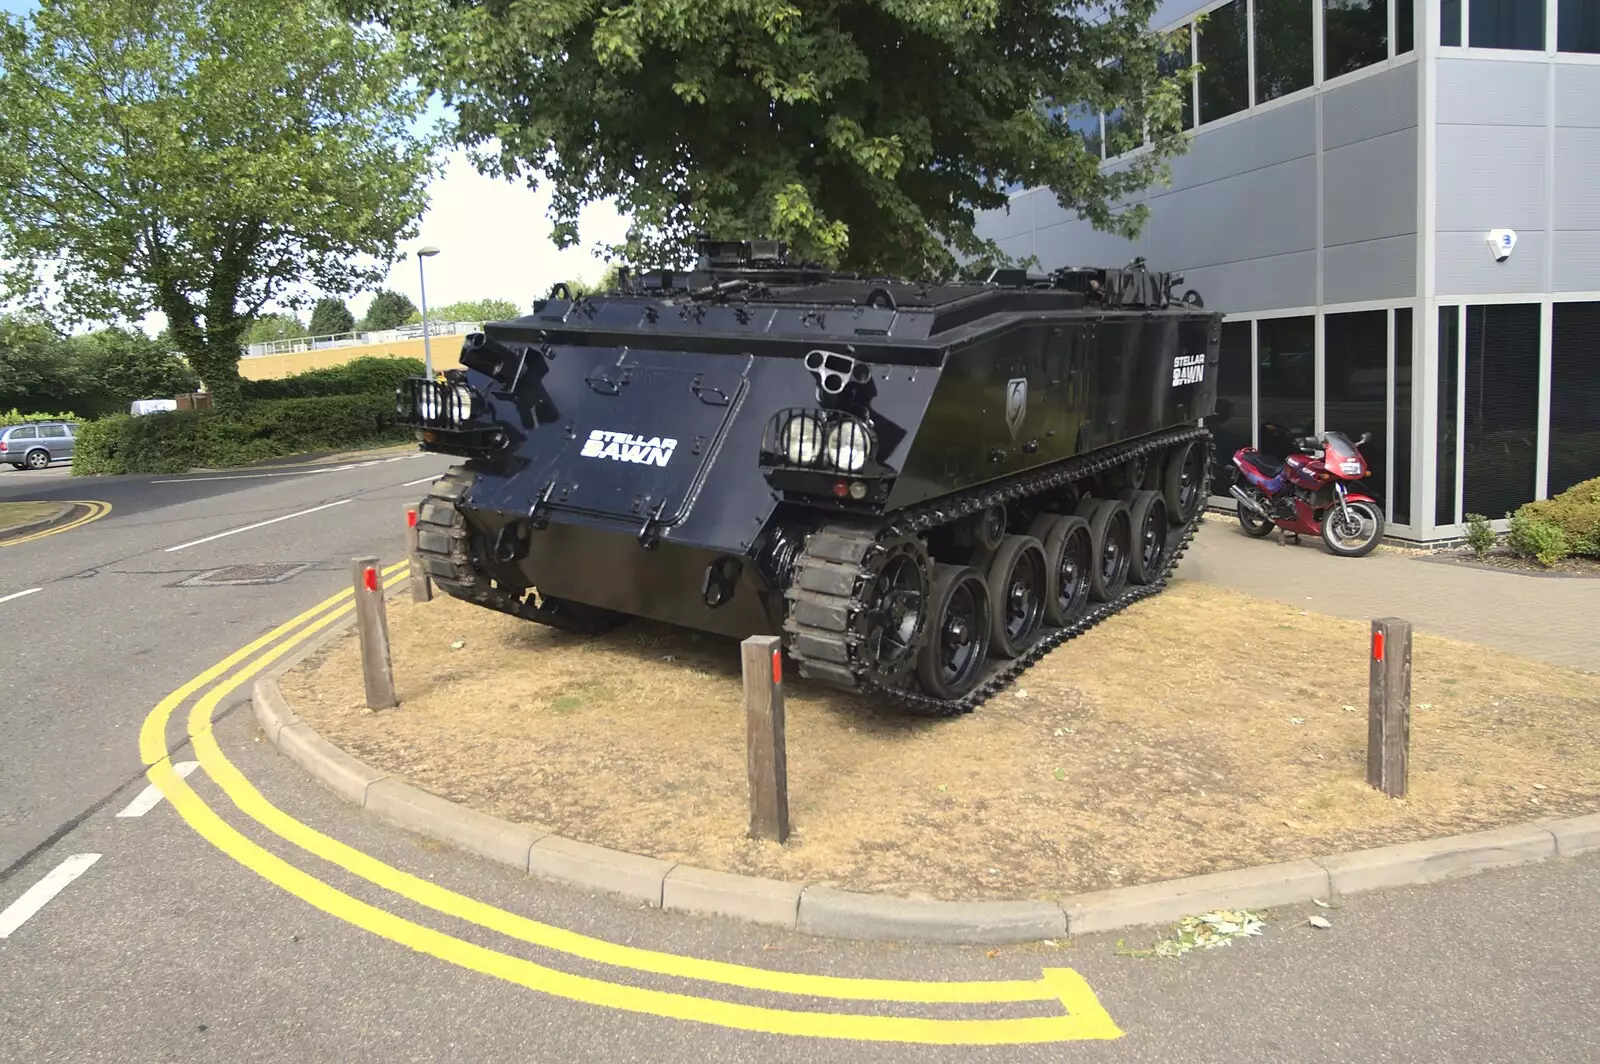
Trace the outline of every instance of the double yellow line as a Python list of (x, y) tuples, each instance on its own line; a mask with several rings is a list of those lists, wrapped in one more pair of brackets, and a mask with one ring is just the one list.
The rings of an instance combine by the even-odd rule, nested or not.
[(72, 530), (102, 518), (112, 511), (112, 504), (101, 501), (85, 500), (87, 501), (72, 501), (69, 505), (89, 507), (88, 512), (64, 524), (10, 539), (0, 539), (0, 547), (14, 546)]
[[(748, 1031), (794, 1036), (936, 1044), (996, 1045), (1118, 1038), (1122, 1034), (1080, 975), (1068, 968), (1045, 969), (1038, 980), (955, 982), (860, 979), (781, 972), (646, 950), (613, 943), (530, 920), (408, 874), (303, 824), (267, 801), (224, 755), (212, 732), (212, 717), (224, 700), (261, 672), (351, 612), (351, 592), (347, 589), (283, 624), (189, 681), (162, 700), (143, 722), (139, 745), (149, 778), (190, 826), (225, 854), (296, 897), (337, 918), (419, 952), (543, 993), (609, 1008)], [(342, 892), (285, 861), (232, 828), (173, 770), (166, 744), (167, 727), (178, 706), (204, 690), (188, 712), (188, 733), (201, 766), (237, 809), (280, 838), (403, 898), (538, 947), (619, 968), (768, 993), (883, 1003), (980, 1005), (1048, 1001), (1050, 1015), (1001, 1019), (949, 1019), (818, 1012), (760, 1007), (694, 995), (653, 990), (569, 973), (471, 943), (401, 917)], [(385, 589), (405, 580), (403, 562), (384, 569)]]

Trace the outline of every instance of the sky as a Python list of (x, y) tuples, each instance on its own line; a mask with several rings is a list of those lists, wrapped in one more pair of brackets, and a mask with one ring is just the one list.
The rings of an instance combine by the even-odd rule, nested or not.
[[(544, 298), (556, 281), (578, 279), (597, 282), (606, 264), (589, 250), (598, 244), (621, 242), (627, 222), (608, 204), (592, 205), (579, 216), (580, 245), (559, 251), (549, 238), (548, 188), (534, 189), (478, 174), (463, 151), (449, 152), (443, 174), (429, 183), (429, 207), (421, 219), (419, 237), (400, 247), (407, 257), (393, 268), (384, 286), (405, 293), (416, 305), (421, 303), (416, 249), (431, 244), (441, 251), (425, 263), (428, 304), (431, 308), (461, 301), (497, 298), (510, 300), (526, 310), (535, 298)], [(21, 14), (35, 9), (33, 0), (0, 0), (0, 10)], [(359, 319), (373, 295), (369, 292), (347, 299)], [(139, 323), (153, 335), (165, 324), (162, 316), (154, 313)], [(444, 110), (435, 103), (422, 121), (430, 125)]]

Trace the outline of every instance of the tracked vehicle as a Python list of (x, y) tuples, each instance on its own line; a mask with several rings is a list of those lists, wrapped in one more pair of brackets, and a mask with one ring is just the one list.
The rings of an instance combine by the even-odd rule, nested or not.
[(1193, 535), (1208, 493), (1220, 321), (1176, 275), (1131, 267), (993, 271), (982, 283), (936, 284), (847, 276), (788, 261), (781, 243), (702, 242), (695, 269), (644, 271), (606, 294), (576, 295), (559, 284), (530, 316), (491, 324), (465, 338), (458, 367), (398, 388), (398, 413), (418, 430), (422, 449), (465, 459), (432, 485), (419, 509), (418, 542), (423, 563), (442, 592), (534, 621), (591, 633), (636, 615), (735, 637), (776, 634), (801, 675), (933, 716), (968, 712), (1052, 648), (1163, 585)]

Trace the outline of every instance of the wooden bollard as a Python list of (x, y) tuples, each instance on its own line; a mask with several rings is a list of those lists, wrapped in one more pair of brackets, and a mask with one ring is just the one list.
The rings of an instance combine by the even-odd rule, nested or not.
[(782, 682), (781, 638), (773, 636), (752, 636), (742, 641), (741, 654), (747, 729), (747, 762), (750, 797), (750, 833), (753, 837), (785, 842), (790, 832), (788, 804), (784, 704)]
[(1369, 726), (1367, 760), (1367, 782), (1390, 797), (1403, 798), (1407, 789), (1411, 693), (1412, 635), (1410, 622), (1397, 618), (1379, 618), (1372, 622), (1369, 686)]
[(374, 709), (385, 709), (397, 705), (392, 672), (382, 574), (377, 557), (359, 557), (352, 560), (352, 573), (358, 634), (367, 707)]
[(431, 579), (424, 566), (420, 557), (418, 546), (417, 509), (407, 508), (407, 552), (409, 579), (413, 602), (428, 602), (432, 600), (433, 594)]

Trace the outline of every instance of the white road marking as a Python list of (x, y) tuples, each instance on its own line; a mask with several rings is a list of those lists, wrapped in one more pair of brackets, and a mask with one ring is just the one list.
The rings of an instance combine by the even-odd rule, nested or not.
[[(121, 818), (140, 817), (152, 809), (163, 800), (164, 795), (154, 784), (150, 784), (124, 808), (114, 816)], [(173, 769), (180, 778), (185, 778), (199, 767), (197, 761), (187, 761), (174, 764)]]
[(336, 506), (346, 504), (352, 500), (347, 498), (237, 528), (232, 529), (171, 547), (165, 548), (165, 552), (173, 552), (272, 524), (324, 510)]
[(400, 486), (409, 487), (437, 480), (440, 475), (433, 475), (406, 483)]
[(42, 587), (35, 587), (35, 588), (24, 590), (0, 597), (0, 603), (7, 602), (16, 599), (41, 591)]
[(301, 468), (274, 472), (174, 478), (153, 480), (152, 484), (163, 484), (272, 478), (290, 476), (303, 476), (342, 471), (422, 457), (421, 453), (401, 455), (383, 459), (375, 459), (335, 466)]
[(0, 940), (8, 937), (41, 909), (67, 886), (80, 876), (102, 856), (98, 853), (83, 853), (69, 857), (26, 891), (4, 911), (0, 911)]

